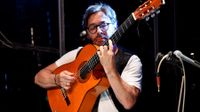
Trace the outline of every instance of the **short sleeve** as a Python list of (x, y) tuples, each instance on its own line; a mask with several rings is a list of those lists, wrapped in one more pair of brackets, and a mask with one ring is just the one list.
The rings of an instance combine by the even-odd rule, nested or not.
[(64, 64), (69, 63), (75, 60), (76, 57), (78, 53), (82, 47), (79, 47), (75, 49), (68, 52), (62, 56), (62, 57), (55, 61), (55, 64), (58, 66), (60, 66)]

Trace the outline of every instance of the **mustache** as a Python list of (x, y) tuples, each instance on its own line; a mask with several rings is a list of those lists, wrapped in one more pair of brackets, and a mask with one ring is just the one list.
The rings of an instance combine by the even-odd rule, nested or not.
[(98, 36), (94, 39), (93, 43), (97, 45), (103, 45), (107, 42), (105, 41), (108, 41), (108, 38), (106, 37)]

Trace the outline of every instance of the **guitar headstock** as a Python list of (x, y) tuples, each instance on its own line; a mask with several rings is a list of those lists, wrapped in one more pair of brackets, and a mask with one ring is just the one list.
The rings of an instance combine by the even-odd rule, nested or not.
[(149, 17), (150, 14), (152, 18), (153, 17), (154, 17), (156, 12), (157, 15), (159, 12), (159, 10), (160, 6), (165, 4), (165, 1), (163, 0), (148, 0), (141, 5), (133, 12), (133, 16), (135, 20), (140, 20), (146, 18), (146, 21)]

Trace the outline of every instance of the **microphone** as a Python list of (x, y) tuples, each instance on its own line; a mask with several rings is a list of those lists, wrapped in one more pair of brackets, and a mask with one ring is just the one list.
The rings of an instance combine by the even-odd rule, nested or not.
[(177, 50), (173, 52), (177, 57), (179, 57), (186, 62), (190, 64), (199, 68), (200, 68), (200, 63), (199, 62), (188, 57), (183, 54), (182, 53), (181, 51)]
[(173, 65), (178, 63), (177, 59), (174, 58), (172, 54), (174, 53), (171, 51), (170, 51), (166, 54), (165, 55), (159, 52), (159, 54), (158, 52), (155, 59), (156, 69), (157, 67), (156, 74), (156, 79), (157, 91), (160, 92), (160, 76), (159, 72), (161, 64), (165, 59), (167, 63), (173, 64)]
[(157, 54), (155, 60), (155, 62), (161, 61), (160, 60), (164, 55), (160, 52), (158, 53)]
[(82, 37), (86, 36), (86, 31), (84, 30), (80, 33), (80, 37)]
[[(177, 65), (177, 63), (179, 63), (179, 60), (177, 59), (177, 57), (174, 57), (173, 52), (172, 51), (170, 51), (165, 55), (159, 52), (159, 53), (157, 53), (156, 58), (155, 57), (156, 67), (163, 57), (165, 56), (165, 59), (167, 64), (168, 63), (173, 65)], [(168, 55), (166, 56), (166, 55)]]

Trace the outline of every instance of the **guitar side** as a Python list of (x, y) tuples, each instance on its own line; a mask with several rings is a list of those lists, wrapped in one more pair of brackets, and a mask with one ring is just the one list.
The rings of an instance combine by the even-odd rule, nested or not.
[[(96, 100), (100, 93), (101, 93), (109, 87), (109, 83), (103, 71), (101, 70), (103, 69), (99, 63), (94, 69), (87, 73), (85, 79), (81, 78), (80, 69), (91, 57), (89, 56), (93, 56), (96, 52), (96, 47), (90, 44), (89, 44), (82, 48), (82, 49), (76, 59), (76, 60), (68, 64), (63, 65), (56, 69), (56, 70), (52, 73), (57, 74), (64, 70), (67, 70), (76, 74), (78, 78), (77, 77), (77, 81), (73, 84), (71, 89), (65, 92), (60, 88), (53, 88), (48, 90), (47, 93), (49, 104), (51, 108), (52, 112), (67, 112), (65, 111), (74, 112), (80, 112), (91, 111)], [(63, 93), (63, 91), (66, 96), (66, 99)]]

